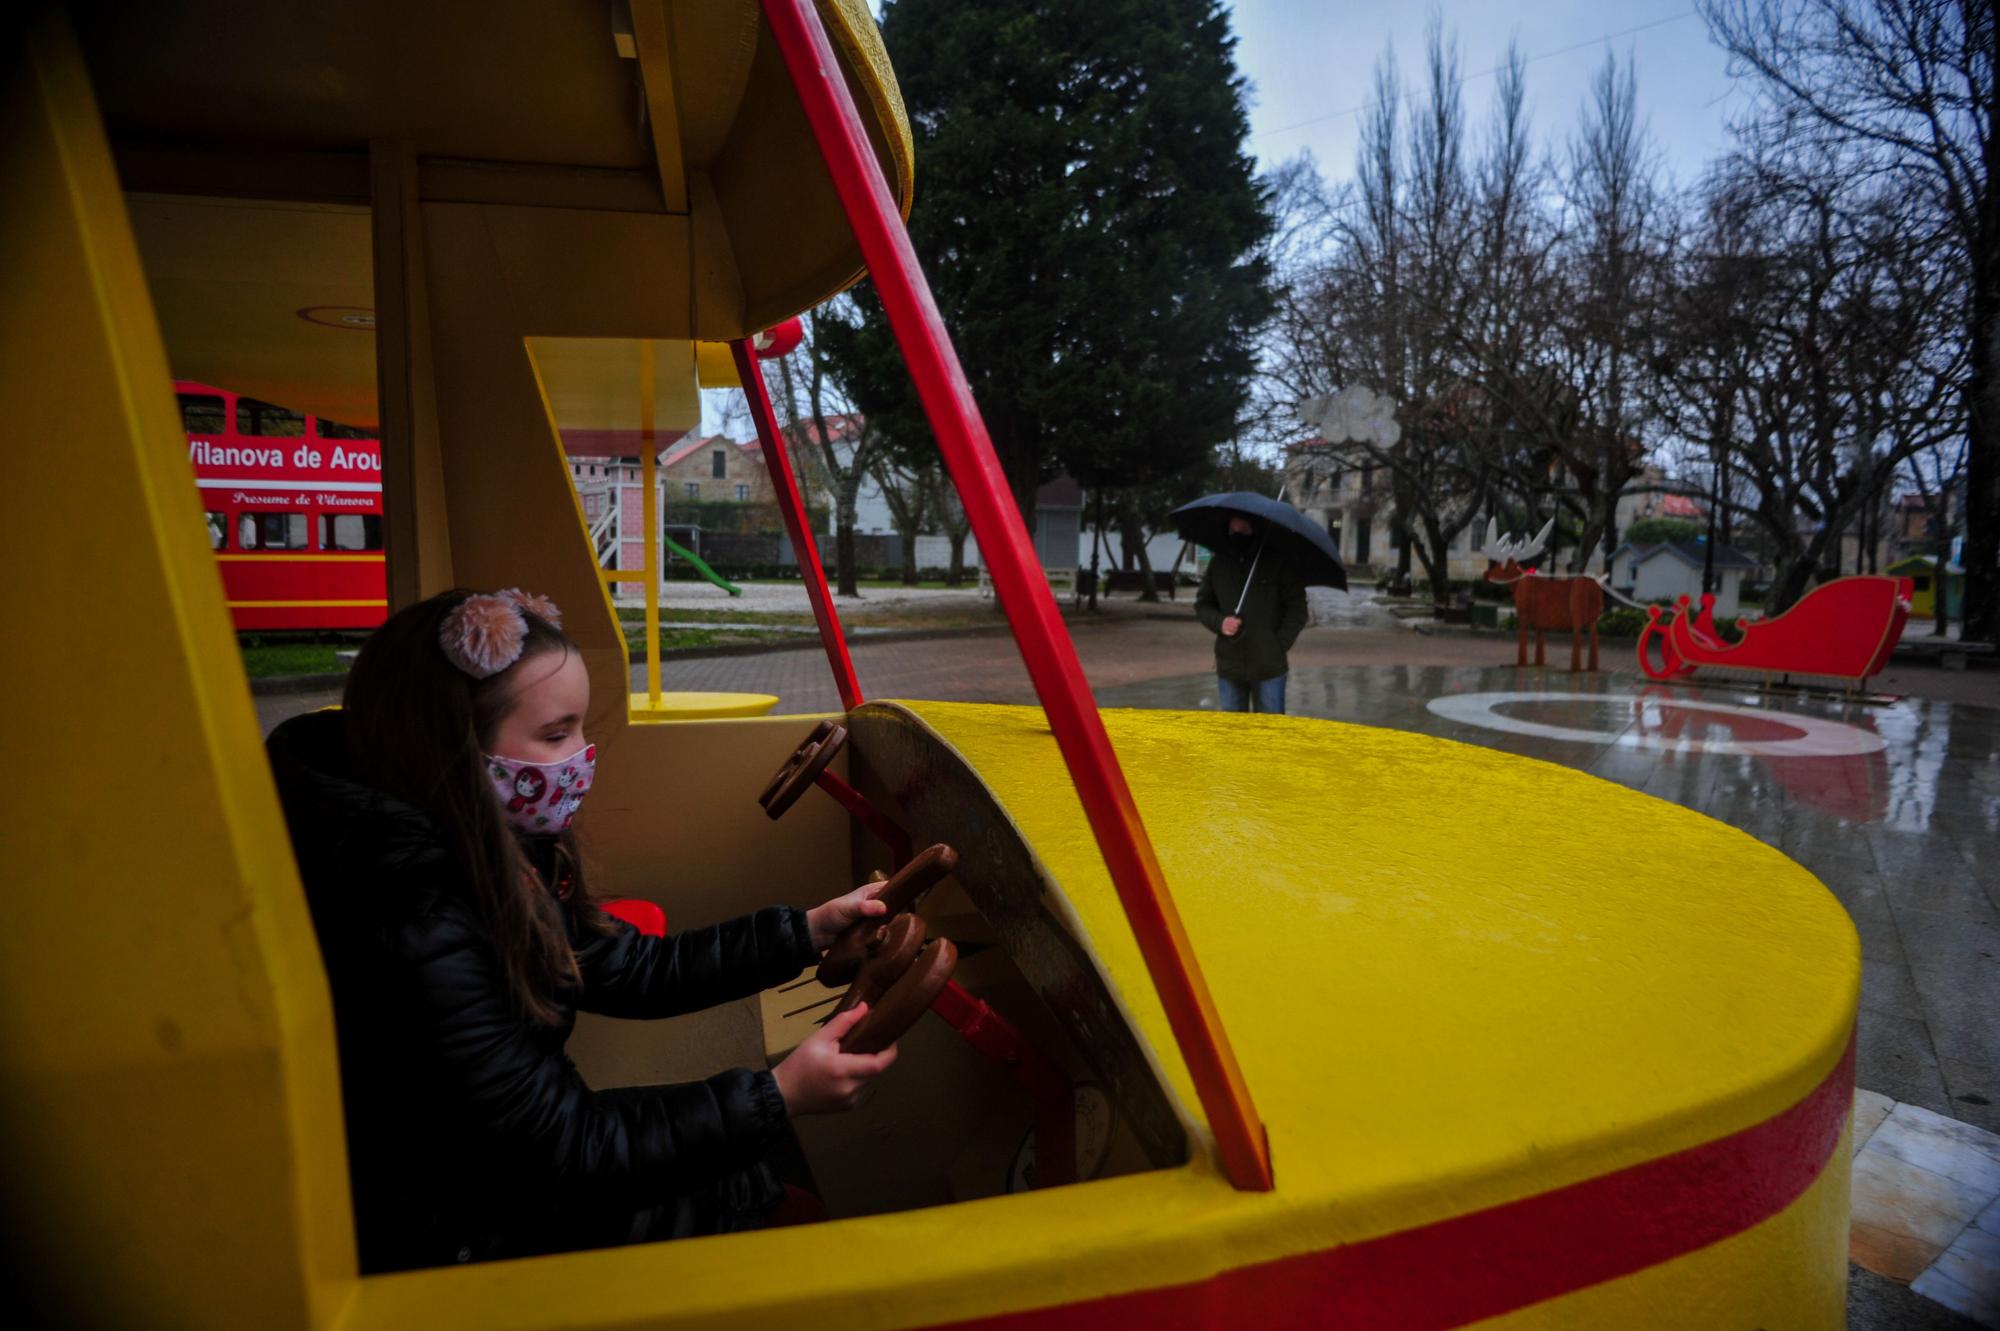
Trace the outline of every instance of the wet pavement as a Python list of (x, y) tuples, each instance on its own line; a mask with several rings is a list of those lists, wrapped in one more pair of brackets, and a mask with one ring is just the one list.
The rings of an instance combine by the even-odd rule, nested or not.
[[(1862, 939), (1864, 969), (1857, 1080), (1866, 1089), (1991, 1129), (2000, 1129), (2000, 710), (1912, 698), (1880, 706), (1737, 689), (1658, 686), (1632, 675), (1571, 676), (1555, 670), (1462, 667), (1308, 667), (1291, 673), (1288, 703), (1292, 713), (1401, 728), (1477, 744), (1582, 770), (1708, 814), (1774, 845), (1816, 874), (1850, 911)], [(1205, 674), (1139, 682), (1098, 691), (1104, 706), (1214, 708), (1215, 678)]]

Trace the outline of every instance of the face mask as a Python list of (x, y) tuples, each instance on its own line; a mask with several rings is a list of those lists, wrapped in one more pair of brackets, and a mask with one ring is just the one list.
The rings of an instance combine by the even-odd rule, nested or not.
[(595, 745), (587, 746), (556, 762), (538, 763), (486, 755), (489, 779), (509, 824), (522, 834), (550, 836), (568, 828), (594, 778)]
[(1228, 536), (1231, 547), (1240, 552), (1250, 549), (1256, 542), (1256, 533), (1231, 531)]

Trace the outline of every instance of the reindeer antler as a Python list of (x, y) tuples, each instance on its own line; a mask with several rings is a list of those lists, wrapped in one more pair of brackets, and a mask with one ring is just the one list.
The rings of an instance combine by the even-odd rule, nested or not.
[(1489, 519), (1485, 543), (1480, 552), (1483, 557), (1495, 563), (1513, 562), (1520, 564), (1540, 553), (1545, 547), (1553, 528), (1554, 518), (1550, 519), (1532, 541), (1524, 541), (1511, 536), (1501, 537), (1497, 517)]

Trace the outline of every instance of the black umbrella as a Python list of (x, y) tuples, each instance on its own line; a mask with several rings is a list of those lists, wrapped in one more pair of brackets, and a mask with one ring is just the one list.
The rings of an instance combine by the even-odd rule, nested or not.
[(1238, 514), (1255, 519), (1264, 536), (1264, 550), (1290, 557), (1306, 585), (1322, 585), (1346, 590), (1347, 578), (1336, 547), (1325, 530), (1287, 503), (1250, 492), (1233, 492), (1204, 496), (1177, 509), (1170, 515), (1181, 538), (1213, 550), (1228, 548), (1227, 528), (1230, 516)]

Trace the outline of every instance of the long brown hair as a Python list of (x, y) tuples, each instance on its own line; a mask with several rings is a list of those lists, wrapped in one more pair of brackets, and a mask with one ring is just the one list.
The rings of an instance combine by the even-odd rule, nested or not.
[(566, 902), (559, 902), (534, 870), (492, 791), (484, 757), (517, 692), (521, 667), (540, 657), (577, 650), (558, 626), (523, 608), (527, 634), (515, 665), (484, 679), (475, 679), (452, 664), (440, 646), (440, 627), (447, 614), (474, 592), (454, 588), (394, 614), (364, 643), (347, 679), (342, 709), (350, 760), (359, 779), (426, 812), (436, 823), (491, 931), (493, 945), (512, 995), (525, 1016), (548, 1025), (560, 1020), (554, 991), (579, 975), (562, 916), (565, 905), (585, 927), (601, 932), (611, 927), (585, 888), (571, 833), (560, 834), (553, 859), (572, 884)]

